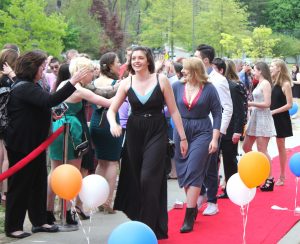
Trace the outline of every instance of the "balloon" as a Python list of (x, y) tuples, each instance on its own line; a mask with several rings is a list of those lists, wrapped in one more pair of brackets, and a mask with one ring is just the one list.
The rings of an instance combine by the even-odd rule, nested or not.
[(289, 110), (289, 115), (292, 116), (296, 114), (298, 110), (298, 106), (296, 102), (294, 102), (292, 106)]
[(289, 165), (290, 169), (293, 174), (298, 177), (300, 176), (300, 153), (296, 153), (290, 158)]
[(113, 231), (110, 235), (108, 240), (108, 244), (157, 244), (158, 242), (156, 237), (154, 233), (151, 228), (144, 224), (140, 222), (136, 221), (132, 221), (130, 222), (126, 222), (120, 225), (116, 228)]
[(250, 189), (243, 183), (238, 173), (234, 173), (229, 179), (226, 185), (226, 191), (229, 198), (232, 202), (240, 206), (243, 206), (247, 204), (252, 201), (256, 193), (256, 189), (255, 187)]
[(99, 175), (94, 174), (86, 176), (83, 180), (81, 191), (79, 192), (79, 196), (81, 200), (85, 205), (86, 207), (91, 208), (95, 208), (101, 205), (106, 202), (107, 199), (109, 194), (109, 186), (105, 178)]
[(82, 182), (82, 176), (80, 172), (75, 166), (68, 164), (64, 164), (59, 166), (51, 173), (50, 183), (53, 191), (53, 192), (57, 194), (60, 198), (67, 200), (70, 200), (74, 198), (79, 192), (81, 188)]
[(269, 175), (270, 169), (270, 164), (268, 159), (264, 153), (252, 151), (245, 154), (241, 157), (239, 162), (238, 165), (238, 172), (242, 181), (248, 188), (252, 188), (260, 185), (266, 180)]

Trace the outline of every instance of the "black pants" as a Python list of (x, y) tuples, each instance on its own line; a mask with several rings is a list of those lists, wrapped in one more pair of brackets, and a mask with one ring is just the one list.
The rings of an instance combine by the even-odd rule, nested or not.
[(223, 139), (221, 142), (220, 149), (222, 150), (223, 162), (225, 176), (225, 180), (227, 183), (229, 179), (233, 174), (237, 173), (237, 160), (236, 156), (237, 156), (238, 143), (236, 144), (233, 143), (231, 139), (225, 140)]
[[(33, 226), (40, 226), (46, 223), (46, 211), (47, 189), (47, 178), (46, 157), (46, 153), (44, 152), (19, 171), (13, 175), (8, 180), (8, 187), (6, 203), (5, 228), (5, 232), (8, 234), (18, 230), (22, 230), (27, 209), (28, 211), (29, 218)], [(9, 164), (10, 167), (16, 164), (20, 159), (24, 158), (26, 154), (7, 149)]]

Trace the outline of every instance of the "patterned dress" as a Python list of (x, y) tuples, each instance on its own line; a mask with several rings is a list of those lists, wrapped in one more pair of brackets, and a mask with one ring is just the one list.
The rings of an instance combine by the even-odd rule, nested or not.
[[(261, 108), (253, 107), (251, 113), (247, 126), (246, 133), (246, 135), (250, 136), (261, 137), (271, 137), (276, 136), (276, 132), (273, 119), (270, 108)], [(256, 85), (258, 86), (254, 89), (253, 94), (254, 102), (260, 102), (258, 103), (264, 102), (264, 99), (263, 92), (260, 85)]]

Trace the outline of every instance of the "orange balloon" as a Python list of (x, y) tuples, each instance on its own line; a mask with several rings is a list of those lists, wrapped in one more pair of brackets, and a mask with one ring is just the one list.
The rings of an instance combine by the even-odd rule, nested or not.
[(53, 192), (57, 194), (60, 198), (67, 200), (70, 200), (74, 198), (78, 194), (81, 189), (82, 183), (82, 176), (80, 172), (75, 166), (68, 164), (64, 164), (59, 166), (52, 172), (50, 179), (50, 182)]
[(270, 163), (266, 155), (260, 152), (259, 152), (252, 151), (245, 154), (241, 157), (239, 162), (238, 165), (238, 172), (242, 180), (247, 187), (250, 188), (256, 187), (260, 185), (266, 180), (269, 175), (270, 171)]

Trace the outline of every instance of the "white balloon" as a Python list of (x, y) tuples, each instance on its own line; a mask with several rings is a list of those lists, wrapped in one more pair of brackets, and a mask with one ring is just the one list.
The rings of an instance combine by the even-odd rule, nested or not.
[(238, 173), (236, 173), (230, 177), (226, 185), (226, 188), (227, 194), (230, 200), (234, 203), (240, 206), (243, 206), (247, 204), (252, 201), (256, 193), (256, 188), (248, 188), (243, 182), (240, 177)]
[(79, 191), (79, 196), (81, 200), (87, 208), (95, 208), (101, 205), (106, 202), (107, 199), (109, 194), (109, 187), (108, 183), (105, 178), (99, 175), (93, 174), (85, 177), (82, 181), (82, 187), (80, 193)]

